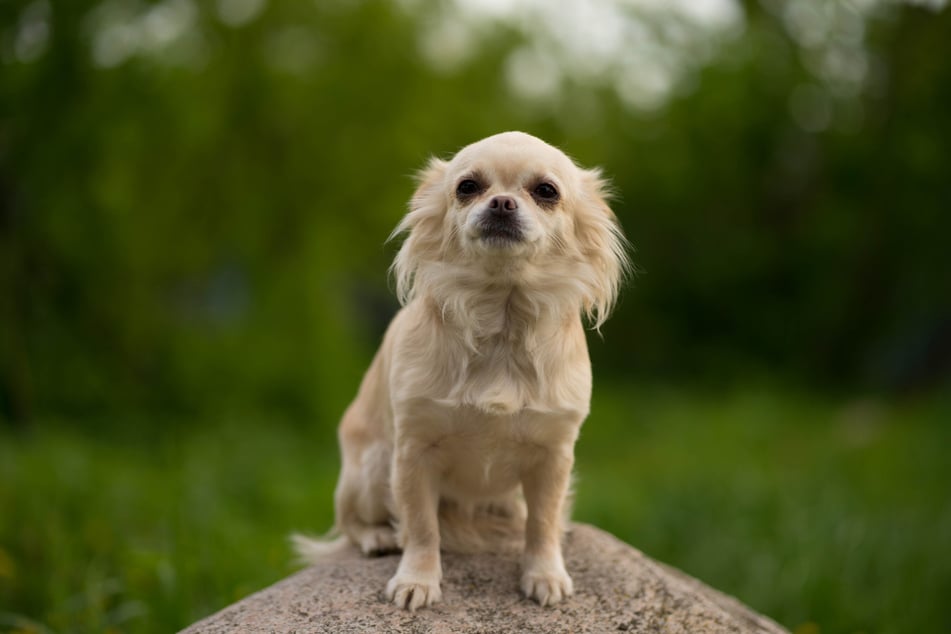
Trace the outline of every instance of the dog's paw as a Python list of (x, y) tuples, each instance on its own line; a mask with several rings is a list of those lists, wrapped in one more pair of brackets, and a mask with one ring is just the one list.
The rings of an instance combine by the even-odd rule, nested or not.
[(438, 581), (429, 581), (422, 578), (409, 578), (398, 574), (388, 581), (386, 589), (386, 597), (398, 607), (415, 612), (418, 608), (431, 606), (441, 600), (441, 592)]
[(393, 528), (387, 525), (380, 526), (371, 526), (364, 529), (359, 536), (359, 546), (364, 555), (371, 556), (377, 556), (399, 551), (396, 534)]
[(521, 588), (525, 596), (536, 601), (542, 606), (550, 606), (558, 603), (563, 599), (573, 594), (573, 583), (570, 577), (564, 570), (539, 572), (529, 570), (524, 573), (521, 580)]

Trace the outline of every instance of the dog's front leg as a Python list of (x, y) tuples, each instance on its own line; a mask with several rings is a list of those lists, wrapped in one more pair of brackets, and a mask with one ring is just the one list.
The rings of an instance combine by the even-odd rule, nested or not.
[(392, 479), (395, 501), (398, 510), (403, 553), (397, 572), (387, 583), (386, 597), (400, 607), (414, 611), (418, 608), (431, 605), (441, 599), (440, 583), (441, 571), (438, 517), (438, 475), (428, 450), (422, 443), (409, 440), (397, 444), (394, 457)]
[(523, 474), (522, 483), (528, 511), (521, 589), (526, 596), (535, 600), (543, 606), (555, 604), (573, 593), (573, 583), (565, 568), (561, 548), (563, 512), (573, 463), (573, 455), (570, 448), (565, 452), (551, 451)]

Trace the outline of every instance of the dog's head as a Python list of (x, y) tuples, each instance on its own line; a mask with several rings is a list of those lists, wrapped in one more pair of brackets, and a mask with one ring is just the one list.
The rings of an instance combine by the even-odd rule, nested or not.
[(626, 243), (613, 213), (606, 202), (605, 183), (598, 170), (579, 169), (563, 152), (531, 135), (518, 132), (503, 132), (463, 148), (449, 161), (433, 159), (421, 173), (418, 188), (412, 199), (409, 212), (393, 233), (409, 232), (393, 265), (399, 296), (405, 303), (425, 285), (430, 271), (460, 269), (483, 276), (486, 282), (505, 281), (525, 284), (557, 282), (568, 300), (574, 299), (597, 327), (603, 322), (614, 303), (623, 276), (628, 267)]

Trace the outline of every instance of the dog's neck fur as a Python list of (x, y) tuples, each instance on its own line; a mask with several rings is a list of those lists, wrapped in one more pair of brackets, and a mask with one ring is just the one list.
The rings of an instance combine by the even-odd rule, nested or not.
[(505, 342), (515, 349), (532, 350), (543, 340), (572, 320), (580, 318), (580, 302), (565, 287), (571, 286), (569, 274), (561, 275), (550, 268), (546, 269), (526, 261), (496, 263), (486, 268), (473, 267), (469, 264), (459, 266), (445, 265), (433, 267), (424, 277), (426, 282), (417, 286), (418, 291), (439, 314), (441, 321), (459, 332), (469, 348), (478, 355), (487, 344), (495, 347)]
[(449, 293), (443, 296), (431, 295), (447, 327), (444, 332), (457, 342), (459, 355), (455, 360), (460, 376), (458, 399), (494, 413), (511, 413), (524, 407), (566, 409), (577, 399), (554, 386), (562, 385), (560, 365), (564, 362), (566, 332), (574, 325), (580, 329), (580, 301), (575, 300), (566, 284), (574, 278), (567, 273), (526, 263), (517, 270), (488, 278), (471, 266), (464, 267), (470, 274), (469, 285), (464, 283), (445, 288)]

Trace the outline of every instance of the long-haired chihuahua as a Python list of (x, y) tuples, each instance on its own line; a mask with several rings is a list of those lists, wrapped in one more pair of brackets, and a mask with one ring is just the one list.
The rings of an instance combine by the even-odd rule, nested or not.
[(385, 588), (387, 598), (410, 611), (440, 601), (441, 549), (468, 552), (523, 547), (521, 590), (543, 606), (555, 604), (573, 593), (572, 581), (564, 565), (561, 542), (566, 519), (575, 441), (589, 410), (592, 376), (583, 323), (598, 328), (611, 311), (629, 264), (626, 241), (606, 200), (606, 184), (599, 171), (582, 169), (556, 148), (524, 132), (505, 132), (466, 146), (449, 161), (433, 159), (422, 172), (409, 211), (392, 234), (406, 236), (391, 268), (402, 305), (339, 427), (342, 467), (335, 495), (337, 542), (295, 537), (297, 550), (305, 560), (315, 561), (341, 543), (353, 542), (366, 554), (403, 550), (398, 569)]

